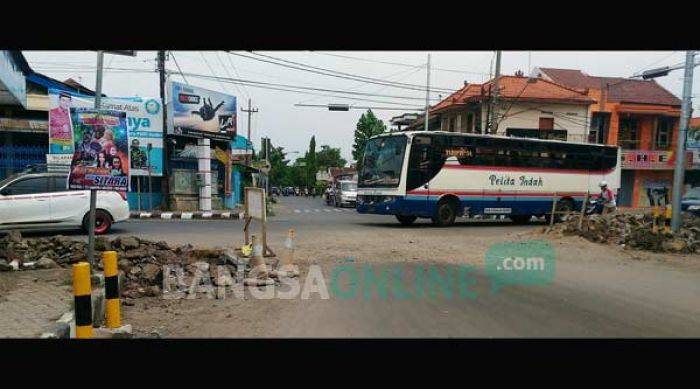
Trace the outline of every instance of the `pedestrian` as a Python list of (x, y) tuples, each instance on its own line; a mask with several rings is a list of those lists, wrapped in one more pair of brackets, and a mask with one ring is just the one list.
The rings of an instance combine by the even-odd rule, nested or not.
[(608, 186), (607, 181), (601, 181), (599, 184), (601, 191), (600, 197), (602, 201), (603, 205), (603, 214), (613, 213), (616, 209), (616, 205), (615, 196), (612, 190)]

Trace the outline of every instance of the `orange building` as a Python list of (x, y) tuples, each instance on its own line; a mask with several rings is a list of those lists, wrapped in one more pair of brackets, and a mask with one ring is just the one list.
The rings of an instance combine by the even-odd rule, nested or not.
[[(675, 153), (679, 128), (681, 108), (681, 100), (653, 80), (633, 80), (617, 77), (594, 77), (575, 69), (534, 68), (533, 76), (552, 81), (580, 91), (597, 101), (591, 105), (591, 119), (588, 141), (602, 144), (619, 145), (622, 150), (622, 167), (621, 186), (618, 196), (618, 204), (622, 206), (643, 207), (669, 203), (671, 199)], [(688, 168), (692, 168), (692, 151), (687, 154)]]

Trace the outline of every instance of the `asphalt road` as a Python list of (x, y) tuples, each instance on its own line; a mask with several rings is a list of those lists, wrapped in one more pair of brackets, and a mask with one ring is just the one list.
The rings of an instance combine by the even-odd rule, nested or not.
[[(312, 293), (310, 299), (279, 300), (228, 299), (216, 301), (212, 306), (200, 300), (179, 301), (174, 315), (172, 305), (153, 303), (145, 313), (132, 308), (127, 315), (137, 325), (161, 325), (168, 336), (185, 337), (556, 337), (700, 337), (700, 266), (685, 266), (685, 262), (698, 264), (698, 256), (676, 261), (630, 259), (630, 255), (591, 243), (552, 242), (557, 252), (555, 280), (545, 285), (507, 285), (495, 293), (479, 259), (491, 243), (504, 241), (538, 227), (532, 225), (516, 226), (506, 221), (486, 222), (461, 222), (452, 228), (437, 228), (424, 221), (410, 228), (401, 227), (392, 217), (361, 215), (350, 209), (342, 210), (325, 206), (321, 199), (283, 198), (275, 207), (276, 216), (270, 218), (270, 240), (279, 244), (290, 227), (296, 228), (302, 246), (312, 253), (310, 263), (321, 264), (327, 282), (334, 266), (341, 264), (354, 266), (360, 275), (367, 264), (378, 270), (385, 266), (400, 265), (408, 290), (416, 272), (424, 270), (427, 264), (434, 264), (441, 273), (457, 262), (476, 263), (473, 273), (472, 297), (447, 296), (439, 290), (434, 296), (399, 298), (390, 291), (384, 299), (372, 288), (367, 299), (363, 294), (363, 278), (358, 281), (358, 294), (352, 298), (342, 298), (332, 294), (327, 301)], [(114, 232), (199, 245), (231, 245), (241, 239), (242, 222), (238, 221), (133, 221), (122, 225)], [(348, 287), (347, 279), (341, 279), (341, 290)], [(429, 258), (422, 257), (426, 252), (435, 254)], [(324, 257), (318, 253), (334, 250)], [(323, 245), (322, 251), (312, 249)]]

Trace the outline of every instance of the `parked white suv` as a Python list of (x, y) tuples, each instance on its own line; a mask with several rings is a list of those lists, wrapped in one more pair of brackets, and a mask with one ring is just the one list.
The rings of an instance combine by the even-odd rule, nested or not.
[[(38, 230), (55, 229), (82, 228), (87, 231), (90, 203), (90, 191), (67, 190), (67, 173), (27, 173), (10, 177), (0, 182), (0, 229), (34, 229)], [(103, 234), (109, 231), (113, 223), (124, 221), (129, 218), (129, 207), (124, 194), (110, 191), (97, 191), (95, 234)]]

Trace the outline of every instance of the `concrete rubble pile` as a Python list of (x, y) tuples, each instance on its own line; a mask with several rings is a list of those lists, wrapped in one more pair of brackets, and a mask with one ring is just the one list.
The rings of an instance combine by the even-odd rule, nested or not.
[[(118, 255), (118, 266), (120, 275), (123, 279), (122, 296), (129, 298), (136, 298), (146, 296), (158, 296), (162, 294), (164, 267), (171, 270), (167, 280), (177, 291), (190, 290), (193, 279), (211, 279), (211, 287), (224, 286), (232, 286), (236, 281), (238, 266), (243, 265), (243, 274), (248, 274), (251, 270), (249, 260), (238, 251), (228, 248), (196, 248), (189, 244), (173, 247), (163, 241), (155, 242), (132, 236), (110, 239), (103, 237), (96, 237), (95, 249), (98, 256), (101, 251), (115, 250)], [(24, 238), (16, 231), (10, 231), (6, 236), (0, 236), (0, 271), (43, 269), (63, 267), (68, 268), (74, 263), (86, 260), (87, 243), (59, 235), (50, 237)], [(101, 260), (97, 260), (96, 266), (98, 270), (102, 270)], [(197, 293), (202, 291), (205, 285), (198, 285)]]
[(571, 216), (566, 221), (554, 226), (550, 233), (560, 233), (564, 235), (577, 235), (593, 242), (621, 245), (622, 247), (658, 252), (681, 253), (700, 253), (700, 218), (684, 215), (682, 225), (678, 233), (664, 233), (663, 219), (661, 219), (656, 234), (653, 229), (653, 218), (651, 214), (616, 213), (605, 215), (593, 215), (585, 217), (579, 230), (579, 216)]

